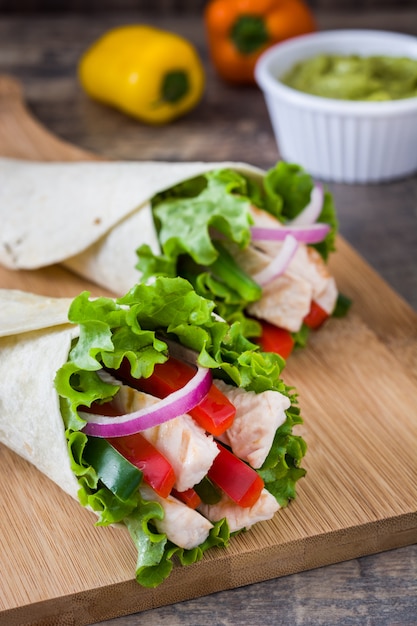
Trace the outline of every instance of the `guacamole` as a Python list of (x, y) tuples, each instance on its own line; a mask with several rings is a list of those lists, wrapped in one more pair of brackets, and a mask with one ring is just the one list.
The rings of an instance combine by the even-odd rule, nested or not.
[(323, 97), (348, 100), (371, 101), (381, 101), (402, 99), (417, 96), (417, 59), (402, 57), (379, 56), (337, 55), (321, 54), (297, 63), (279, 80), (284, 84), (297, 90)]

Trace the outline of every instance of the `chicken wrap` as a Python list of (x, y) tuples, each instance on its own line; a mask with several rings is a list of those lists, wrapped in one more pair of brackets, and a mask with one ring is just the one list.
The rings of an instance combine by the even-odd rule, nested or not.
[(306, 472), (300, 465), (307, 448), (304, 439), (293, 430), (301, 421), (296, 393), (280, 379), (284, 361), (278, 354), (266, 353), (242, 335), (239, 321), (230, 325), (213, 313), (214, 303), (196, 293), (190, 283), (182, 278), (159, 277), (151, 285), (137, 284), (121, 298), (93, 298), (85, 291), (73, 300), (52, 298), (10, 290), (0, 290), (0, 374), (4, 384), (1, 398), (0, 441), (35, 466), (80, 503), (96, 513), (96, 525), (125, 524), (138, 551), (136, 579), (142, 586), (155, 587), (169, 575), (175, 561), (183, 565), (199, 561), (211, 546), (227, 547), (232, 535), (270, 518), (296, 496), (296, 483)]
[(183, 276), (190, 280), (197, 291), (215, 302), (219, 314), (227, 320), (242, 319), (244, 333), (250, 338), (261, 337), (265, 348), (288, 356), (294, 344), (305, 345), (310, 328), (318, 328), (329, 316), (343, 313), (346, 300), (342, 299), (327, 266), (328, 255), (334, 250), (337, 222), (332, 197), (299, 166), (280, 162), (267, 172), (243, 163), (86, 162), (80, 163), (43, 163), (0, 158), (0, 263), (11, 269), (34, 269), (58, 262), (120, 296), (139, 280), (147, 282), (157, 275)]
[(350, 301), (338, 292), (336, 283), (328, 268), (327, 261), (334, 249), (338, 225), (332, 195), (299, 166), (280, 161), (274, 168), (255, 178), (249, 173), (228, 167), (218, 168), (183, 182), (154, 196), (151, 202), (154, 226), (160, 250), (158, 254), (146, 243), (138, 248), (138, 267), (145, 282), (156, 276), (182, 276), (191, 282), (198, 293), (214, 301), (217, 313), (229, 321), (240, 320), (245, 335), (260, 342), (264, 350), (274, 351), (287, 358), (295, 345), (305, 346), (311, 329), (317, 330), (330, 316), (345, 315)]

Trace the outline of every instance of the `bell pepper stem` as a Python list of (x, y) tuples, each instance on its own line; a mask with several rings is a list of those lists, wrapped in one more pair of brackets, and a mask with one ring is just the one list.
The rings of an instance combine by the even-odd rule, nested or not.
[(238, 51), (244, 55), (248, 55), (258, 50), (268, 42), (268, 33), (266, 28), (264, 19), (260, 16), (252, 15), (241, 15), (236, 20), (231, 31), (231, 38)]

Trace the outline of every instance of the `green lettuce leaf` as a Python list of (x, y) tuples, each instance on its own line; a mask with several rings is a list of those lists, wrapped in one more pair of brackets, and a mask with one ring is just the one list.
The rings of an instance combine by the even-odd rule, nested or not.
[(287, 417), (286, 421), (277, 429), (272, 447), (264, 463), (258, 472), (264, 480), (266, 488), (271, 492), (282, 507), (286, 506), (290, 500), (295, 498), (296, 494), (296, 482), (305, 475), (306, 471), (300, 467), (302, 459), (306, 453), (306, 444), (302, 437), (293, 434), (293, 427), (297, 424), (302, 423), (298, 407), (292, 406), (286, 413)]
[[(286, 163), (282, 161), (266, 173), (264, 181), (266, 196), (264, 208), (282, 222), (294, 219), (309, 202), (314, 183), (312, 177), (299, 165)], [(330, 253), (335, 250), (335, 240), (338, 229), (338, 223), (332, 195), (325, 190), (323, 207), (317, 221), (329, 224), (331, 228), (324, 241), (313, 245), (326, 261)]]

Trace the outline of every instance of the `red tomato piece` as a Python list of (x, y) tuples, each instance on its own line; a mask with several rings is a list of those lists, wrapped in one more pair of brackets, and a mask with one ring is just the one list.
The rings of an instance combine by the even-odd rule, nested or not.
[(122, 413), (114, 405), (113, 401), (109, 401), (102, 404), (98, 402), (93, 402), (90, 407), (86, 406), (79, 406), (78, 410), (88, 413), (112, 417), (118, 416)]
[(145, 438), (140, 432), (132, 435), (108, 439), (109, 443), (131, 463), (140, 469), (143, 473), (143, 478), (146, 483), (154, 489), (157, 494), (165, 499), (170, 493), (176, 480), (173, 468), (167, 459), (149, 442)]
[(198, 424), (208, 432), (214, 436), (218, 436), (225, 432), (232, 424), (234, 420), (236, 412), (236, 408), (220, 390), (213, 383), (207, 395), (196, 407), (188, 412)]
[(312, 301), (310, 310), (306, 317), (305, 317), (303, 321), (309, 328), (313, 329), (317, 329), (329, 318), (329, 314), (316, 302)]
[[(149, 378), (134, 379), (130, 373), (130, 365), (127, 360), (123, 361), (116, 375), (131, 386), (160, 398), (164, 398), (173, 392), (183, 387), (195, 375), (195, 370), (191, 365), (170, 357), (165, 363), (156, 365), (153, 373)], [(199, 425), (214, 436), (218, 436), (227, 430), (233, 422), (236, 412), (234, 405), (227, 398), (213, 383), (205, 398), (195, 407), (188, 412)]]
[(289, 358), (294, 346), (294, 340), (290, 332), (285, 329), (283, 329), (263, 320), (258, 320), (262, 328), (262, 334), (258, 341), (263, 351), (268, 352), (273, 352), (278, 354), (285, 359)]
[(257, 472), (227, 449), (218, 443), (219, 453), (215, 459), (207, 474), (211, 481), (227, 494), (234, 502), (243, 507), (250, 507), (254, 505), (258, 499), (264, 486), (264, 482)]
[(190, 489), (180, 492), (172, 488), (171, 495), (193, 509), (196, 509), (202, 502), (200, 497), (194, 489), (190, 487)]

